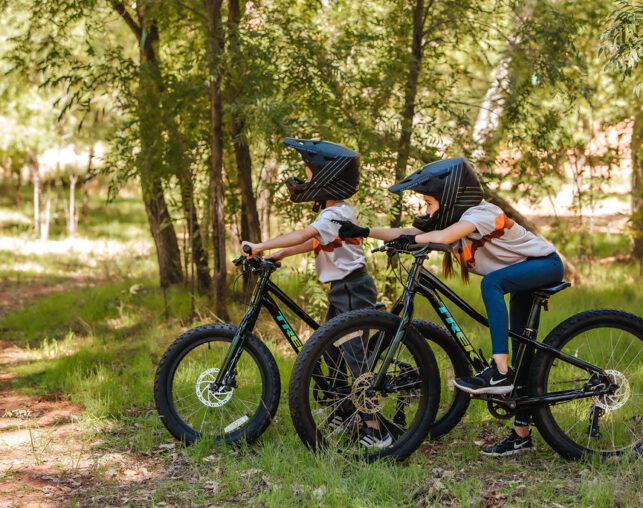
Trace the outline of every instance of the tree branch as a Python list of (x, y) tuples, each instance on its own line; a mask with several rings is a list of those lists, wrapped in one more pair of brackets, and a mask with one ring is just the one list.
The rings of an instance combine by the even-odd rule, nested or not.
[(130, 28), (135, 35), (138, 41), (140, 42), (142, 37), (142, 31), (141, 26), (137, 24), (131, 16), (122, 2), (112, 1), (112, 6), (123, 19)]
[(179, 0), (172, 0), (175, 4), (188, 10), (194, 14), (203, 21), (207, 22), (208, 20), (207, 16), (201, 12), (200, 12), (194, 8), (191, 7), (183, 2)]

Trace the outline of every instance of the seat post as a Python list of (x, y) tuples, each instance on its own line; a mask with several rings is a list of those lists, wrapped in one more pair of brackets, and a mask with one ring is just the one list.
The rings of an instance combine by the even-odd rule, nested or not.
[[(538, 317), (539, 309), (548, 299), (535, 294), (533, 294), (532, 303), (528, 319), (523, 332), (523, 335), (529, 339), (536, 340), (538, 331)], [(514, 375), (514, 383), (516, 383), (519, 378), (519, 373), (523, 367), (522, 364), (527, 346), (525, 343), (520, 343), (515, 360), (513, 363), (516, 368)], [(519, 387), (515, 386), (514, 392)]]

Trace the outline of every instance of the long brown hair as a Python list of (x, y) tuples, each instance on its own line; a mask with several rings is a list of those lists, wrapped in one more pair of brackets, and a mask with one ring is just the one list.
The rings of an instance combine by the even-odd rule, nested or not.
[[(445, 278), (448, 278), (454, 275), (454, 271), (452, 259), (452, 253), (445, 251), (443, 259), (443, 273)], [(465, 283), (469, 283), (469, 271), (465, 263), (459, 262), (458, 263), (460, 267), (460, 272), (461, 278)]]

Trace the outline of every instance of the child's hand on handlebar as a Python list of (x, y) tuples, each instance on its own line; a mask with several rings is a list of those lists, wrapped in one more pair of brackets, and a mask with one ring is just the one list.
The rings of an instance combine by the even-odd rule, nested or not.
[(257, 248), (258, 244), (254, 244), (246, 241), (241, 242), (241, 254), (247, 258), (251, 258), (253, 257), (260, 252), (262, 251)]
[(366, 227), (361, 227), (347, 220), (330, 219), (341, 226), (338, 232), (339, 237), (343, 240), (347, 238), (368, 237), (370, 232), (370, 229)]
[(271, 261), (276, 262), (280, 261), (283, 257), (283, 250), (281, 250), (264, 256), (263, 259)]
[(416, 244), (416, 239), (415, 235), (403, 234), (392, 240), (386, 243), (386, 245), (395, 249), (402, 250), (408, 249), (412, 245)]

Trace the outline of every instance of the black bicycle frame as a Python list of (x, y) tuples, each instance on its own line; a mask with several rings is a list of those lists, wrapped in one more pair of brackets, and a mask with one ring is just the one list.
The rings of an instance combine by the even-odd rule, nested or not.
[[(475, 371), (481, 371), (487, 364), (481, 349), (477, 353), (439, 295), (443, 295), (473, 319), (484, 326), (489, 327), (488, 319), (478, 312), (428, 270), (421, 267), (428, 251), (426, 247), (414, 253), (415, 260), (410, 270), (403, 294), (393, 306), (392, 313), (398, 315), (402, 312), (402, 318), (390, 348), (380, 368), (378, 375), (372, 385), (377, 388), (383, 379), (390, 360), (393, 356), (412, 318), (414, 306), (413, 301), (415, 294), (419, 293), (429, 301), (455, 341), (462, 349)], [(537, 330), (536, 319), (538, 307), (547, 299), (535, 296), (526, 328), (527, 335), (522, 335), (509, 330), (509, 336), (518, 340), (521, 344), (517, 355), (516, 376), (522, 365), (522, 361), (526, 347), (532, 347), (538, 350), (545, 351), (566, 362), (589, 371), (605, 376), (605, 372), (598, 367), (536, 340)], [(576, 389), (558, 392), (553, 392), (541, 397), (530, 397), (520, 401), (521, 405), (533, 405), (570, 400), (580, 397)], [(593, 396), (609, 393), (608, 389), (598, 389), (590, 393)]]
[(303, 345), (279, 307), (276, 300), (280, 301), (306, 323), (310, 327), (315, 330), (320, 326), (315, 320), (295, 303), (292, 299), (270, 280), (271, 273), (278, 267), (274, 264), (260, 259), (255, 261), (263, 267), (255, 288), (251, 302), (235, 333), (219, 371), (217, 375), (216, 383), (225, 385), (229, 372), (233, 371), (241, 353), (243, 344), (247, 331), (253, 330), (262, 307), (265, 307), (295, 352), (298, 353)]

